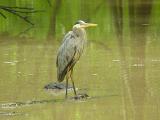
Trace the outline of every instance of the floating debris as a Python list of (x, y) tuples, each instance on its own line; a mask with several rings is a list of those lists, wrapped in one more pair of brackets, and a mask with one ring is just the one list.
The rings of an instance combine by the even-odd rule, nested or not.
[(160, 62), (160, 59), (153, 59), (150, 61), (155, 62)]
[(6, 61), (2, 63), (10, 64), (13, 63), (17, 63), (19, 61), (14, 60), (16, 61)]
[(88, 96), (85, 92), (84, 94), (78, 94), (78, 95), (71, 98), (71, 99), (78, 100), (85, 100), (89, 98), (90, 98), (89, 95)]
[(36, 104), (43, 104), (53, 102), (62, 101), (60, 100), (55, 100), (51, 99), (53, 100), (39, 100), (35, 101), (37, 100), (23, 102), (7, 103), (1, 104), (1, 108), (6, 109), (13, 109), (19, 107), (28, 106)]
[(96, 76), (98, 75), (95, 73), (91, 75)]
[(21, 72), (16, 72), (19, 74), (21, 74)]
[(3, 103), (5, 104), (1, 104), (1, 108), (15, 108), (19, 105), (16, 103)]
[(0, 110), (0, 116), (14, 116), (23, 115), (27, 115), (29, 114), (17, 112), (1, 112)]
[(28, 76), (32, 76), (34, 75), (30, 73), (29, 75), (28, 73)]
[[(61, 90), (66, 88), (66, 84), (64, 83), (59, 83), (53, 82), (55, 83), (50, 83), (43, 87), (46, 89), (54, 89)], [(68, 85), (68, 89), (72, 88), (72, 86), (70, 85)]]
[(120, 60), (118, 59), (115, 59), (111, 61), (115, 62), (120, 62)]
[[(53, 82), (55, 83), (50, 83), (45, 86), (44, 87), (45, 90), (50, 91), (50, 93), (54, 95), (58, 95), (64, 93), (65, 93), (66, 88), (66, 84), (64, 83), (59, 83)], [(72, 86), (68, 84), (68, 92), (73, 91), (73, 87)], [(78, 90), (78, 88), (75, 89)]]
[(134, 64), (130, 66), (137, 67), (143, 67), (145, 65), (143, 64)]
[(15, 64), (19, 62), (15, 60), (16, 61), (6, 61), (2, 63), (13, 65), (17, 65)]

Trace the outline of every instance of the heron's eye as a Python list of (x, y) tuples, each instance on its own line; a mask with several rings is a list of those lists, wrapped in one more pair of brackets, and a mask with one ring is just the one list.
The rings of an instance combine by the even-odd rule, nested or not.
[(78, 20), (74, 25), (79, 24)]
[(76, 22), (75, 25), (77, 24), (81, 24), (81, 21), (80, 20)]

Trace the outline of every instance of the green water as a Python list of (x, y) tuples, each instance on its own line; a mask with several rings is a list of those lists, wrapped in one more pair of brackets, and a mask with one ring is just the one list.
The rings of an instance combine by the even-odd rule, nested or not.
[[(0, 69), (1, 67), (0, 78), (1, 83), (0, 86), (0, 102), (1, 106), (0, 111), (0, 116), (1, 120), (11, 119), (12, 120), (54, 120), (60, 120), (64, 119), (69, 120), (85, 120), (89, 119), (96, 120), (105, 120), (103, 119), (112, 120), (125, 120), (126, 116), (131, 119), (137, 115), (143, 115), (145, 120), (150, 119), (159, 120), (159, 82), (160, 58), (158, 54), (159, 50), (159, 46), (154, 45), (149, 47), (149, 50), (145, 54), (145, 63), (132, 63), (134, 58), (129, 55), (125, 61), (122, 61), (119, 51), (115, 43), (110, 43), (109, 47), (93, 42), (89, 42), (85, 52), (76, 66), (74, 72), (74, 78), (76, 87), (83, 89), (91, 98), (83, 101), (65, 100), (63, 94), (56, 96), (53, 95), (43, 89), (44, 85), (56, 81), (56, 71), (55, 62), (57, 49), (60, 44), (55, 42), (49, 43), (41, 43), (37, 44), (29, 42), (6, 40), (0, 44)], [(126, 53), (130, 54), (130, 48), (127, 44), (124, 48)], [(142, 82), (130, 83), (132, 79), (137, 80), (142, 80)], [(73, 96), (72, 91), (69, 97)], [(127, 73), (125, 69), (129, 69)], [(136, 89), (139, 89), (138, 93)]]

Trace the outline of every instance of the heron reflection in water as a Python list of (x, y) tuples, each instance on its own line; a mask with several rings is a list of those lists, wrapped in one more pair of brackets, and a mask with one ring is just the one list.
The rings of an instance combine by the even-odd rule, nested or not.
[(85, 43), (87, 39), (86, 37), (86, 33), (85, 28), (97, 26), (97, 24), (89, 23), (87, 23), (81, 20), (80, 20), (76, 22), (72, 29), (72, 31), (70, 31), (66, 34), (64, 38), (61, 46), (60, 47), (58, 51), (56, 64), (57, 68), (57, 78), (59, 82), (62, 82), (66, 76), (66, 93), (65, 95), (67, 99), (67, 95), (68, 81), (70, 79), (72, 83), (75, 96), (76, 98), (77, 96), (76, 90), (75, 88), (74, 81), (72, 76), (73, 72), (73, 68), (76, 63), (79, 59), (81, 55), (83, 52)]

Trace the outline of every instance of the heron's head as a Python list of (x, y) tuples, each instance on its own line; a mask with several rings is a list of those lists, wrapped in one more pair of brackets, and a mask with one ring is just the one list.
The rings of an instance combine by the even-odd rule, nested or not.
[(82, 28), (95, 27), (97, 26), (97, 24), (89, 23), (87, 23), (81, 20), (78, 20), (73, 27), (74, 29), (74, 27), (78, 28)]

